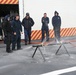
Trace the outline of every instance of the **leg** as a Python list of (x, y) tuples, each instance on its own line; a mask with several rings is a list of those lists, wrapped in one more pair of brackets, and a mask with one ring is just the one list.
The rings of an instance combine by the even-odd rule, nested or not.
[(24, 30), (25, 38), (25, 46), (27, 44), (28, 38), (28, 34), (27, 30)]
[(6, 48), (6, 52), (11, 52), (10, 47), (11, 41), (11, 37), (9, 33), (7, 36), (7, 39)]
[(54, 26), (53, 30), (54, 30), (55, 42), (56, 40), (56, 31)]
[(17, 49), (21, 49), (21, 36), (18, 36), (17, 43)]
[(60, 28), (58, 27), (54, 27), (54, 29), (55, 41), (59, 43), (60, 39)]
[(12, 38), (12, 50), (15, 50), (15, 45), (17, 42), (17, 37), (13, 35)]
[(57, 32), (57, 38), (59, 42), (60, 40), (60, 27), (56, 28), (58, 29)]
[(31, 44), (31, 30), (32, 29), (28, 30), (28, 34), (29, 40), (29, 44)]
[(45, 37), (44, 34), (45, 36), (45, 32), (43, 28), (42, 31), (42, 43)]
[(58, 41), (57, 32), (55, 29), (55, 37), (56, 41)]
[(49, 28), (47, 26), (46, 31), (46, 41), (49, 41)]

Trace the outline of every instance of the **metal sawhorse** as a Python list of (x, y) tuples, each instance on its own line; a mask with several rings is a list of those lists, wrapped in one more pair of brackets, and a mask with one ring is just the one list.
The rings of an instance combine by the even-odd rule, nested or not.
[[(69, 43), (70, 45), (70, 42), (64, 42), (62, 43), (52, 43), (47, 45), (47, 46), (54, 45), (59, 45), (59, 46), (55, 54), (56, 55), (57, 55), (61, 47), (63, 46), (68, 55), (70, 56), (70, 55), (67, 49), (64, 44), (68, 44)], [(44, 56), (40, 48), (41, 47), (45, 46), (41, 44), (37, 44), (39, 45), (33, 45), (32, 47), (36, 48), (35, 49), (34, 53), (33, 53), (32, 57), (33, 59), (35, 55), (38, 49), (39, 49), (40, 52), (42, 56), (44, 61), (46, 61)]]
[(39, 49), (40, 52), (42, 56), (44, 61), (46, 61), (44, 56), (40, 48), (40, 47), (44, 47), (43, 46), (42, 44), (37, 44), (39, 45), (34, 45), (31, 47), (35, 47), (35, 50), (32, 56), (33, 59), (35, 55), (38, 49)]
[(59, 47), (56, 52), (55, 54), (57, 55), (61, 47), (63, 46), (67, 54), (70, 56), (70, 55), (67, 49), (64, 44), (70, 44), (70, 42), (64, 42), (62, 43), (55, 44), (60, 46)]

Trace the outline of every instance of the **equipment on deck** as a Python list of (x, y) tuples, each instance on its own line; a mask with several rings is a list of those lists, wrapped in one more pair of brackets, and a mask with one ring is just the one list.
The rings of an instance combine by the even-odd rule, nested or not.
[(57, 55), (61, 47), (63, 46), (68, 55), (70, 56), (70, 55), (65, 45), (66, 44), (70, 44), (70, 42), (63, 42), (55, 43), (57, 42), (54, 42), (50, 43), (46, 43), (48, 44), (43, 43), (34, 45), (32, 47), (36, 48), (35, 49), (34, 53), (33, 53), (32, 57), (33, 59), (36, 53), (38, 49), (39, 50), (42, 56), (44, 61), (46, 61), (46, 60), (43, 53), (40, 48), (40, 47), (47, 46), (55, 45), (59, 45), (59, 46), (55, 54), (56, 55)]

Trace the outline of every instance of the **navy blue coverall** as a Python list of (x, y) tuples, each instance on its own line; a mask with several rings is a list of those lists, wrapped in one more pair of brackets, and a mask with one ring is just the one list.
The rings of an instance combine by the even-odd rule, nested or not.
[(52, 23), (54, 31), (55, 37), (56, 40), (60, 41), (60, 33), (61, 21), (61, 17), (59, 16), (54, 16), (52, 19)]
[(42, 20), (42, 30), (41, 28), (42, 32), (42, 41), (43, 41), (45, 37), (45, 32), (46, 34), (46, 41), (49, 41), (49, 25), (48, 27), (49, 22), (49, 18), (47, 16), (45, 19), (43, 16), (41, 22)]
[[(12, 50), (15, 50), (15, 46), (17, 43), (17, 49), (20, 49), (21, 47), (21, 43), (20, 45), (21, 41), (21, 36), (22, 28), (20, 20), (13, 20), (12, 23), (12, 28), (13, 32), (12, 39)], [(16, 35), (13, 34), (16, 33)]]
[(10, 49), (11, 41), (12, 30), (10, 21), (6, 20), (5, 20), (2, 25), (2, 26), (4, 33), (4, 37), (5, 35), (4, 40), (5, 45), (6, 43), (6, 52), (8, 52), (9, 53), (13, 51)]

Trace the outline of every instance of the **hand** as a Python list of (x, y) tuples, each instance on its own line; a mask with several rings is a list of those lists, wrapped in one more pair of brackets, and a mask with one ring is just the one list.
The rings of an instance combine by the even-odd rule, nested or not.
[(14, 35), (16, 35), (16, 32), (14, 32)]
[(21, 35), (22, 34), (24, 33), (20, 31)]
[(7, 34), (5, 34), (5, 37), (7, 37)]
[(23, 34), (23, 32), (20, 33)]

